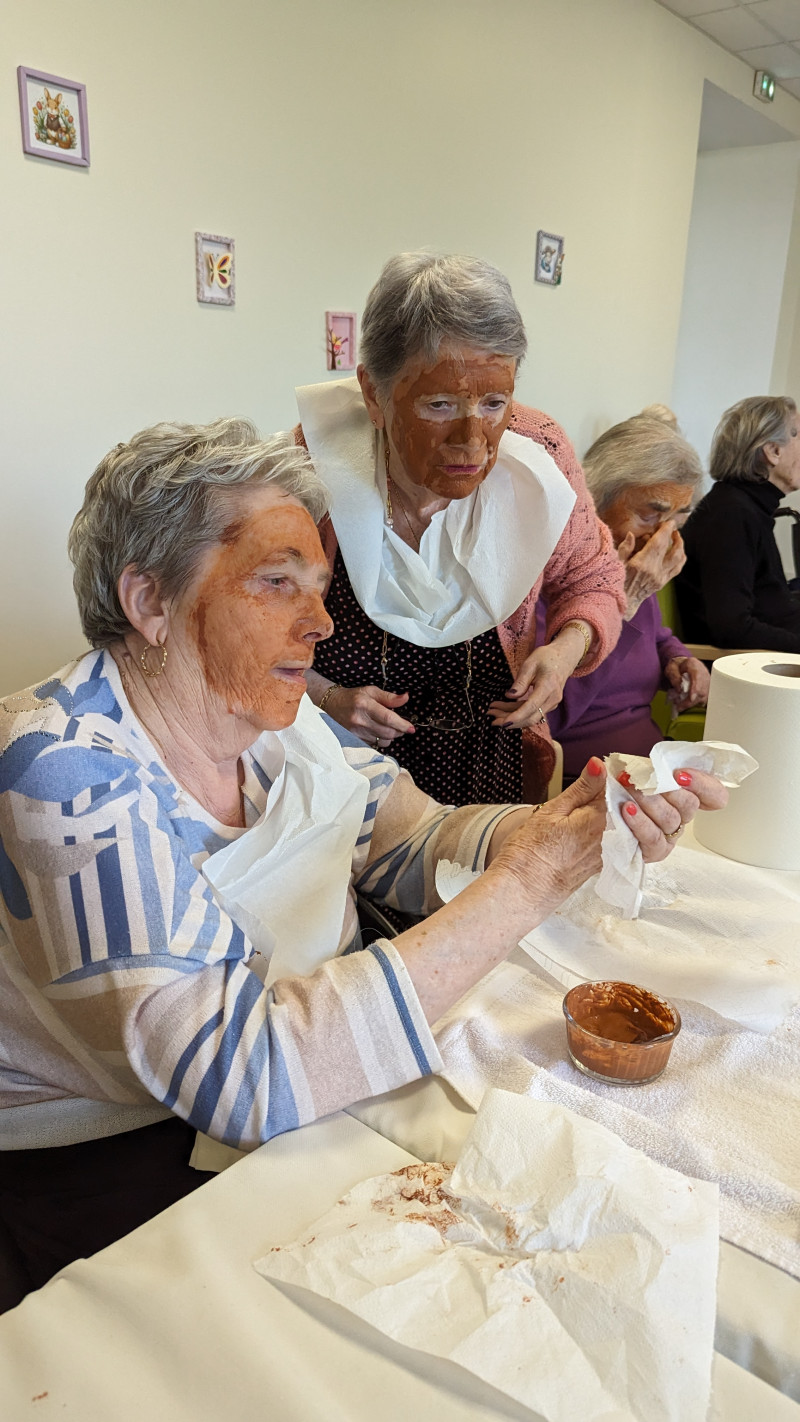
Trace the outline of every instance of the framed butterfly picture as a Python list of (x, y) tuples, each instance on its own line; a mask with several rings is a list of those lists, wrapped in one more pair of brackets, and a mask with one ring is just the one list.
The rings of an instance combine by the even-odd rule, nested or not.
[(235, 304), (235, 239), (207, 233), (195, 232), (196, 271), (196, 292), (199, 303), (231, 306)]

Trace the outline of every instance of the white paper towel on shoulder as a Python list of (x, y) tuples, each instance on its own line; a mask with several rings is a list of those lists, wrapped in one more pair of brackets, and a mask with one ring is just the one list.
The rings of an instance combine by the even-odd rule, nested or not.
[(715, 852), (747, 864), (773, 869), (800, 870), (800, 654), (749, 652), (719, 658), (713, 665), (705, 732), (711, 738), (742, 743), (759, 762), (759, 770), (737, 792), (723, 811), (699, 818), (694, 831), (699, 842)]

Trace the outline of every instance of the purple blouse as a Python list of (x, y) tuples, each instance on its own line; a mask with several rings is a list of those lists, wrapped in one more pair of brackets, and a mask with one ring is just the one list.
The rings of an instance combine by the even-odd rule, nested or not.
[[(547, 718), (552, 736), (563, 746), (565, 779), (578, 776), (591, 755), (603, 756), (615, 751), (648, 755), (654, 744), (664, 738), (651, 716), (650, 704), (656, 692), (666, 687), (664, 668), (672, 658), (690, 656), (688, 649), (662, 624), (660, 607), (655, 593), (643, 602), (634, 617), (623, 625), (618, 644), (596, 669), (583, 677), (567, 679), (562, 702)], [(544, 640), (545, 609), (540, 605), (537, 610), (540, 642)]]

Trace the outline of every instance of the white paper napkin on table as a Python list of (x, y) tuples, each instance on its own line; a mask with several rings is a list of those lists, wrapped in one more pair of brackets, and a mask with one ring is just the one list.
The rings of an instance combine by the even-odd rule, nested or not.
[(649, 865), (640, 911), (634, 920), (598, 897), (591, 879), (522, 940), (521, 947), (566, 986), (577, 980), (621, 980), (640, 984), (664, 996), (704, 1004), (723, 1017), (759, 1033), (771, 1033), (800, 998), (800, 873), (781, 873), (736, 863), (687, 844), (679, 844), (664, 863)]
[(267, 1278), (304, 1287), (338, 1303), (402, 1344), (455, 1362), (553, 1422), (705, 1422), (710, 1390), (718, 1246), (717, 1189), (656, 1165), (602, 1128), (564, 1109), (491, 1090), (482, 1106), (456, 1166), (415, 1164), (356, 1186), (295, 1243), (274, 1248), (254, 1266)]
[(608, 775), (606, 786), (607, 820), (602, 842), (602, 870), (595, 886), (597, 896), (623, 911), (624, 918), (636, 919), (641, 906), (647, 870), (638, 843), (620, 811), (625, 802), (632, 798), (618, 782), (620, 774), (627, 772), (635, 789), (645, 794), (658, 794), (680, 789), (673, 772), (681, 768), (695, 768), (716, 774), (727, 787), (735, 787), (757, 768), (757, 761), (740, 747), (727, 743), (710, 741), (692, 742), (675, 742), (656, 743), (648, 757), (613, 752), (605, 759)]

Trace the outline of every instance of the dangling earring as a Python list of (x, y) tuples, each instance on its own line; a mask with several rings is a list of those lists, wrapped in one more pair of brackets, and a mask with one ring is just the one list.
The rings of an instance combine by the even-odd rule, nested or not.
[[(144, 675), (148, 678), (155, 678), (161, 675), (166, 663), (168, 653), (165, 643), (153, 645), (146, 643), (141, 653), (140, 662)], [(160, 663), (155, 670), (148, 667), (147, 660), (147, 653), (151, 650), (161, 652), (161, 658)]]
[(393, 530), (393, 507), (391, 495), (391, 477), (389, 471), (389, 466), (390, 454), (388, 440), (384, 432), (384, 450), (386, 485), (386, 523), (389, 528)]

